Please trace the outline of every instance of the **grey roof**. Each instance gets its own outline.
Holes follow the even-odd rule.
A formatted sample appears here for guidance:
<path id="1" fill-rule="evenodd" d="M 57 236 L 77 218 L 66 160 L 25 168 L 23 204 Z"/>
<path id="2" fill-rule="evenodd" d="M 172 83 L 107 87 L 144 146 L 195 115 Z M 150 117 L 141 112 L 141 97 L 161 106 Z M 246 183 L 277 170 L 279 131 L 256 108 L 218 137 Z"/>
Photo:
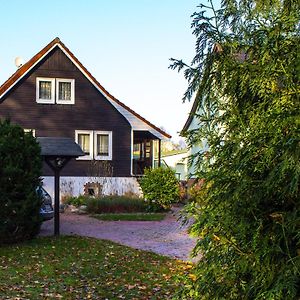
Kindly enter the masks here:
<path id="1" fill-rule="evenodd" d="M 37 137 L 37 141 L 38 141 L 41 147 L 41 152 L 42 156 L 60 156 L 75 157 L 81 156 L 85 155 L 81 148 L 72 138 L 50 137 Z"/>

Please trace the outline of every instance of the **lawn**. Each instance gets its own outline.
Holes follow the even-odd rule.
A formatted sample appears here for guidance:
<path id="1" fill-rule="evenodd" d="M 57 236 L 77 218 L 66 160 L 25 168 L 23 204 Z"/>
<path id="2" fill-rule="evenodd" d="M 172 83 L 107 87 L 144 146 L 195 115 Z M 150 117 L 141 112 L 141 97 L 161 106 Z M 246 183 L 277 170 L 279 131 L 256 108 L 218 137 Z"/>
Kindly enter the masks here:
<path id="1" fill-rule="evenodd" d="M 165 215 L 164 213 L 113 213 L 109 214 L 99 214 L 91 215 L 91 216 L 100 220 L 109 221 L 161 221 L 164 219 Z"/>
<path id="2" fill-rule="evenodd" d="M 43 237 L 31 241 L 24 244 L 0 247 L 0 291 L 1 299 L 136 299 L 170 299 L 175 292 L 176 286 L 174 279 L 177 275 L 187 271 L 190 266 L 185 263 L 152 253 L 134 249 L 108 241 L 79 237 Z"/>

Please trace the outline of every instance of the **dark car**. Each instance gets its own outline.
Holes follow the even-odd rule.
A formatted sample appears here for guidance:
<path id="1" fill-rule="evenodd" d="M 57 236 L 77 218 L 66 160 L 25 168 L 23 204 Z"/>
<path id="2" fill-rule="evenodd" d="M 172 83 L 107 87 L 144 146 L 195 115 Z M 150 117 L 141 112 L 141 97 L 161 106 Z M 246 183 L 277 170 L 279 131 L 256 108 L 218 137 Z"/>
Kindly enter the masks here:
<path id="1" fill-rule="evenodd" d="M 53 218 L 54 214 L 54 210 L 53 208 L 51 196 L 48 193 L 42 186 L 39 186 L 36 191 L 38 195 L 41 199 L 42 200 L 42 204 L 40 210 L 40 214 L 42 218 L 43 221 L 49 220 Z"/>

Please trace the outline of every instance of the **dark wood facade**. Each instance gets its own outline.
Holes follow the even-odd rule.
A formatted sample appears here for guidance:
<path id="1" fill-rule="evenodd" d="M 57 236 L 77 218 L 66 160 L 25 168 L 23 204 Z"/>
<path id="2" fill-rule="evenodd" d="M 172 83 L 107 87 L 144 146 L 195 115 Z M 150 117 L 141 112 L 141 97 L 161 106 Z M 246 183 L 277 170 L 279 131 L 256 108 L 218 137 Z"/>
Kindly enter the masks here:
<path id="1" fill-rule="evenodd" d="M 111 165 L 112 175 L 115 177 L 127 177 L 131 176 L 131 126 L 124 116 L 106 99 L 66 55 L 59 47 L 56 47 L 42 60 L 4 96 L 0 105 L 0 118 L 9 118 L 12 122 L 20 125 L 24 128 L 30 129 L 34 129 L 36 137 L 69 137 L 75 139 L 75 130 L 112 131 L 112 145 L 113 149 L 112 154 L 112 160 L 107 162 Z M 75 104 L 40 104 L 36 102 L 36 77 L 75 79 Z M 68 176 L 95 176 L 96 174 L 91 174 L 91 161 L 73 160 L 66 166 L 61 175 Z M 52 171 L 46 166 L 44 166 L 43 176 L 52 176 Z M 105 176 L 105 174 L 98 174 L 96 175 Z"/>

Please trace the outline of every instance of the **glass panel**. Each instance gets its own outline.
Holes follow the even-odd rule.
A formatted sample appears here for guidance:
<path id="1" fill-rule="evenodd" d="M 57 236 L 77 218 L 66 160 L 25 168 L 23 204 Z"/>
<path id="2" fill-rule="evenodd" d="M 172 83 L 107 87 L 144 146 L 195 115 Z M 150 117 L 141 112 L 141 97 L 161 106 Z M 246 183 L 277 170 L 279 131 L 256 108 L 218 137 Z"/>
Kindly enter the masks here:
<path id="1" fill-rule="evenodd" d="M 139 144 L 134 144 L 133 147 L 133 159 L 140 159 L 141 151 L 141 145 Z"/>
<path id="2" fill-rule="evenodd" d="M 97 137 L 97 156 L 108 156 L 109 154 L 109 135 L 107 134 L 98 134 Z"/>
<path id="3" fill-rule="evenodd" d="M 52 99 L 51 94 L 51 83 L 52 85 L 51 81 L 39 81 L 39 99 Z"/>
<path id="4" fill-rule="evenodd" d="M 81 147 L 83 151 L 86 155 L 90 155 L 90 135 L 88 134 L 78 134 L 78 143 Z"/>
<path id="5" fill-rule="evenodd" d="M 59 100 L 71 100 L 71 82 L 59 82 L 58 89 L 59 87 L 59 91 L 58 94 Z"/>
<path id="6" fill-rule="evenodd" d="M 149 142 L 146 142 L 145 147 L 146 154 L 146 158 L 150 158 L 151 156 L 151 142 L 147 141 Z"/>

